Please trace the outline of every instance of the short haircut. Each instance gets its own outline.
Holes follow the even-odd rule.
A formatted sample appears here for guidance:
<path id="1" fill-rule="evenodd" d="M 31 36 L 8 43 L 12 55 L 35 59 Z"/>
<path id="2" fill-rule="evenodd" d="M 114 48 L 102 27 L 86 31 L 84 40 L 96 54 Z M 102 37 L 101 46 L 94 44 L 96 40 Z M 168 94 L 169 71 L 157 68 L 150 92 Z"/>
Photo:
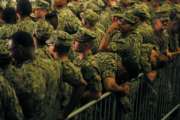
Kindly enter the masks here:
<path id="1" fill-rule="evenodd" d="M 30 16 L 30 15 L 32 11 L 32 6 L 29 0 L 19 0 L 17 4 L 17 11 L 18 11 L 20 15 L 24 17 L 25 16 Z"/>
<path id="2" fill-rule="evenodd" d="M 28 33 L 27 32 L 19 31 L 17 32 L 12 35 L 13 44 L 14 43 L 16 45 L 20 45 L 24 47 L 34 47 L 34 44 L 32 36 Z"/>
<path id="3" fill-rule="evenodd" d="M 17 18 L 15 9 L 11 7 L 7 8 L 5 8 L 2 13 L 2 19 L 7 23 L 16 23 L 17 22 Z"/>

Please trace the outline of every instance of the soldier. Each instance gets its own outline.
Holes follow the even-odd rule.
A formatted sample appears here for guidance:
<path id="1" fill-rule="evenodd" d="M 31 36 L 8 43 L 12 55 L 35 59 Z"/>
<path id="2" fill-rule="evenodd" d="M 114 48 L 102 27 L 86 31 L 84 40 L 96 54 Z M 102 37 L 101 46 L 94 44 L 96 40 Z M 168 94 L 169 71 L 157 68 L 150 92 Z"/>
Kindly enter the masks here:
<path id="1" fill-rule="evenodd" d="M 10 36 L 17 31 L 15 24 L 16 24 L 17 20 L 16 12 L 14 8 L 7 8 L 3 10 L 2 17 L 3 22 L 4 20 L 4 25 L 1 26 L 0 31 L 0 39 L 5 39 L 3 40 L 10 38 L 8 37 L 12 37 Z"/>
<path id="2" fill-rule="evenodd" d="M 71 34 L 72 34 L 76 33 L 79 27 L 80 25 L 81 27 L 81 23 L 78 17 L 67 7 L 66 8 L 67 2 L 67 0 L 55 0 L 54 2 L 54 6 L 55 8 L 58 12 L 58 20 L 59 24 L 58 26 L 58 30 L 62 30 Z M 66 27 L 70 26 L 68 25 L 74 26 L 72 27 L 75 28 L 70 31 L 66 31 Z"/>
<path id="3" fill-rule="evenodd" d="M 101 96 L 102 88 L 101 79 L 100 75 L 99 75 L 97 70 L 91 65 L 89 61 L 89 57 L 92 57 L 91 52 L 92 52 L 92 48 L 94 44 L 95 37 L 96 37 L 94 32 L 90 31 L 89 30 L 85 28 L 81 28 L 75 38 L 74 37 L 73 50 L 77 53 L 77 57 L 74 60 L 75 65 L 76 65 L 81 68 L 81 73 L 83 74 L 83 78 L 85 79 L 88 84 L 87 86 L 84 94 L 85 98 L 96 99 L 100 97 Z"/>
<path id="4" fill-rule="evenodd" d="M 12 40 L 8 43 L 10 43 L 10 47 L 12 60 L 12 64 L 10 64 L 7 68 L 4 73 L 5 78 L 11 83 L 16 91 L 17 95 L 23 111 L 25 119 L 30 120 L 28 119 L 39 120 L 47 120 L 51 119 L 55 120 L 57 116 L 57 104 L 56 100 L 58 91 L 58 85 L 59 81 L 58 80 L 60 76 L 60 71 L 57 70 L 59 69 L 54 69 L 46 65 L 51 63 L 47 60 L 43 59 L 36 59 L 35 56 L 35 50 L 34 43 L 32 37 L 29 33 L 20 31 L 14 34 L 13 33 Z M 57 68 L 59 68 L 58 65 Z M 46 73 L 49 72 L 49 74 Z"/>
<path id="5" fill-rule="evenodd" d="M 49 3 L 45 1 L 41 0 L 42 1 L 38 1 L 37 0 L 36 5 L 34 9 L 34 13 L 37 20 L 36 23 L 36 27 L 34 35 L 37 40 L 38 44 L 38 45 L 42 46 L 40 45 L 45 45 L 45 41 L 48 39 L 49 39 L 51 33 L 54 29 L 53 30 L 53 26 L 50 25 L 45 19 L 46 14 L 48 13 Z"/>
<path id="6" fill-rule="evenodd" d="M 32 12 L 32 7 L 30 2 L 28 1 L 30 0 L 19 0 L 17 4 L 17 10 L 18 14 L 20 17 L 20 19 L 18 23 L 17 24 L 17 29 L 20 31 L 25 31 L 31 34 L 32 36 L 34 33 L 35 28 L 36 30 L 36 25 L 31 18 L 30 15 Z"/>
<path id="7" fill-rule="evenodd" d="M 24 116 L 20 105 L 14 89 L 11 86 L 7 80 L 5 80 L 1 75 L 0 78 L 0 93 L 1 91 L 0 98 L 0 119 L 3 120 L 23 120 L 24 118 Z"/>
<path id="8" fill-rule="evenodd" d="M 141 68 L 140 67 L 139 61 L 140 55 L 140 50 L 142 42 L 142 37 L 136 30 L 137 23 L 137 19 L 136 16 L 134 16 L 132 11 L 126 11 L 125 13 L 121 14 L 118 13 L 113 15 L 113 20 L 112 24 L 108 29 L 105 35 L 101 41 L 100 45 L 99 50 L 112 52 L 117 53 L 122 57 L 123 64 L 126 68 L 130 76 L 130 78 L 133 78 L 137 76 L 138 75 Z"/>
<path id="9" fill-rule="evenodd" d="M 162 6 L 156 11 L 156 15 L 153 22 L 154 33 L 154 37 L 156 45 L 158 46 L 161 53 L 168 54 L 169 50 L 169 44 L 170 42 L 168 33 L 167 29 L 169 24 L 169 15 L 171 10 L 170 6 Z"/>
<path id="10" fill-rule="evenodd" d="M 180 35 L 178 31 L 179 31 L 180 27 L 179 18 L 180 20 L 180 12 L 179 8 L 180 10 L 180 6 L 179 4 L 175 4 L 177 5 L 174 5 L 174 9 L 171 11 L 170 18 L 170 23 L 168 29 L 170 40 L 169 48 L 170 50 L 175 52 L 176 50 L 179 51 L 180 49 L 180 38 L 179 40 Z"/>
<path id="11" fill-rule="evenodd" d="M 136 15 L 139 19 L 139 24 L 136 29 L 142 36 L 143 38 L 143 43 L 154 43 L 154 39 L 153 38 L 154 34 L 152 26 L 150 23 L 151 18 L 152 20 L 150 10 L 150 8 L 144 3 L 139 4 L 141 3 L 134 5 L 135 9 L 134 7 L 134 11 L 135 17 Z"/>
<path id="12" fill-rule="evenodd" d="M 57 60 L 61 60 L 62 64 L 62 82 L 60 83 L 61 89 L 62 94 L 60 95 L 61 101 L 60 101 L 61 106 L 62 116 L 60 116 L 60 119 L 66 118 L 69 113 L 73 111 L 74 108 L 78 105 L 86 84 L 87 84 L 84 80 L 81 73 L 79 68 L 74 65 L 69 59 L 68 57 L 68 53 L 70 49 L 72 40 L 71 42 L 72 37 L 69 34 L 62 31 L 56 31 L 52 33 L 51 38 L 47 41 L 48 49 L 53 58 Z M 71 89 L 73 86 L 73 90 L 71 93 Z M 63 100 L 64 98 L 64 102 Z"/>
<path id="13" fill-rule="evenodd" d="M 97 26 L 96 25 L 96 24 L 99 20 L 99 15 L 92 10 L 90 9 L 89 9 L 85 10 L 85 11 L 81 13 L 81 19 L 82 23 L 86 28 L 95 33 L 96 33 L 96 38 L 94 42 L 93 54 L 94 53 L 96 53 L 100 43 L 100 41 L 104 35 L 104 31 L 100 28 Z"/>

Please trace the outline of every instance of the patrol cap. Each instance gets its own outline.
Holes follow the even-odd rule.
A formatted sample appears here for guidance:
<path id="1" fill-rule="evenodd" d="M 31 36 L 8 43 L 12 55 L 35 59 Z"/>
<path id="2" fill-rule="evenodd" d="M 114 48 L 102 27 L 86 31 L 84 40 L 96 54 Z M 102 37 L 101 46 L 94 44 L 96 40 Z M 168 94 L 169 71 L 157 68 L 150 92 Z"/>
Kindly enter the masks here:
<path id="1" fill-rule="evenodd" d="M 49 2 L 48 2 L 44 0 L 37 0 L 35 3 L 34 8 L 37 9 L 37 8 L 48 9 L 50 8 L 50 6 Z"/>
<path id="2" fill-rule="evenodd" d="M 46 41 L 46 44 L 50 44 L 59 45 L 68 46 L 66 47 L 71 46 L 72 38 L 72 36 L 67 33 L 63 31 L 55 31 L 51 34 L 51 38 L 50 36 L 49 40 Z"/>
<path id="3" fill-rule="evenodd" d="M 82 43 L 91 42 L 95 40 L 96 38 L 96 34 L 95 33 L 91 31 L 86 28 L 80 28 L 77 34 L 74 36 L 77 41 Z"/>
<path id="4" fill-rule="evenodd" d="M 165 4 L 163 5 L 158 9 L 155 11 L 156 17 L 161 19 L 164 20 L 169 20 L 170 19 L 169 16 L 172 10 L 171 6 L 169 4 Z"/>
<path id="5" fill-rule="evenodd" d="M 71 11 L 77 15 L 80 14 L 81 10 L 82 12 L 82 4 L 81 3 L 72 1 L 71 3 L 70 1 L 67 5 L 67 6 Z"/>
<path id="6" fill-rule="evenodd" d="M 90 9 L 85 10 L 84 12 L 82 12 L 80 16 L 86 20 L 84 21 L 87 21 L 93 24 L 94 24 L 98 21 L 99 17 L 99 15 L 97 13 Z"/>
<path id="7" fill-rule="evenodd" d="M 139 17 L 148 18 L 148 19 L 151 18 L 150 9 L 145 3 L 141 3 L 139 4 L 135 4 L 134 9 L 134 14 Z"/>
<path id="8" fill-rule="evenodd" d="M 116 13 L 111 16 L 116 17 L 117 17 L 125 20 L 130 23 L 134 24 L 136 22 L 135 18 L 135 14 L 134 16 L 133 11 L 129 10 L 123 13 Z"/>

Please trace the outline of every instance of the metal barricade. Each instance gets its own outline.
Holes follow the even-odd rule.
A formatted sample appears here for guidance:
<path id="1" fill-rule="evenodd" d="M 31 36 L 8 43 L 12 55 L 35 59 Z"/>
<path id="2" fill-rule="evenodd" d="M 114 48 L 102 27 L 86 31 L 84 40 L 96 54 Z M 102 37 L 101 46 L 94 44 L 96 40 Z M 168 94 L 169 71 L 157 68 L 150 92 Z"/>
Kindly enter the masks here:
<path id="1" fill-rule="evenodd" d="M 180 112 L 179 108 L 180 100 L 180 56 L 165 68 L 160 70 L 158 79 L 153 82 L 148 82 L 144 79 L 143 78 L 143 74 L 142 74 L 137 78 L 132 81 L 132 86 L 131 90 L 132 90 L 131 94 L 128 96 L 129 98 L 132 111 L 126 114 L 122 112 L 122 110 L 119 105 L 119 100 L 117 100 L 117 96 L 115 94 L 111 93 L 105 93 L 100 99 L 92 101 L 87 104 L 76 110 L 68 116 L 67 120 L 180 120 L 178 112 Z M 175 119 L 169 119 L 171 114 L 173 114 L 174 118 Z M 176 110 L 176 114 L 174 113 Z"/>

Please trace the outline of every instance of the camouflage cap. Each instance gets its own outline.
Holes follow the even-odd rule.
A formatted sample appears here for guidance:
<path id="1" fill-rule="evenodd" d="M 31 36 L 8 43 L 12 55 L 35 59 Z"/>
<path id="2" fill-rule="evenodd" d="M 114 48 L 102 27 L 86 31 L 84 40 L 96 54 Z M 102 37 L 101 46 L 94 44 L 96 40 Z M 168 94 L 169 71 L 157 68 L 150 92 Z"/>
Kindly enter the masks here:
<path id="1" fill-rule="evenodd" d="M 136 18 L 134 14 L 133 15 L 133 11 L 129 10 L 123 13 L 118 12 L 120 13 L 116 13 L 111 16 L 116 17 L 126 20 L 128 22 L 133 24 L 136 23 L 135 17 Z"/>
<path id="2" fill-rule="evenodd" d="M 90 9 L 96 12 L 100 13 L 102 10 L 102 8 L 93 2 L 88 1 L 84 3 L 83 6 L 83 10 Z"/>
<path id="3" fill-rule="evenodd" d="M 142 44 L 141 53 L 141 57 L 140 57 L 142 68 L 142 69 L 144 72 L 148 72 L 152 70 L 152 66 L 150 60 L 150 56 L 153 49 L 157 49 L 155 50 L 159 51 L 157 46 L 149 43 L 145 44 Z"/>
<path id="4" fill-rule="evenodd" d="M 169 20 L 169 16 L 172 10 L 172 7 L 168 4 L 164 4 L 160 7 L 158 7 L 160 8 L 155 11 L 156 17 L 161 19 L 165 19 Z"/>
<path id="5" fill-rule="evenodd" d="M 48 9 L 50 8 L 50 6 L 49 2 L 48 2 L 44 0 L 37 0 L 34 5 L 33 7 L 35 8 L 39 8 Z"/>
<path id="6" fill-rule="evenodd" d="M 81 17 L 86 21 L 90 22 L 90 23 L 94 24 L 98 21 L 99 17 L 99 15 L 97 13 L 90 9 L 89 9 L 85 10 L 85 11 L 81 13 Z"/>
<path id="7" fill-rule="evenodd" d="M 120 3 L 123 4 L 135 4 L 137 2 L 134 0 L 120 0 Z"/>
<path id="8" fill-rule="evenodd" d="M 55 31 L 51 34 L 51 38 L 50 36 L 49 40 L 46 41 L 46 44 L 51 44 L 60 45 L 67 46 L 71 46 L 72 38 L 73 37 L 69 34 L 63 31 Z"/>
<path id="9" fill-rule="evenodd" d="M 67 5 L 67 6 L 71 11 L 77 15 L 80 14 L 81 10 L 82 12 L 82 4 L 81 3 L 72 1 L 71 3 L 70 1 Z"/>
<path id="10" fill-rule="evenodd" d="M 150 9 L 147 5 L 148 4 L 142 3 L 138 4 L 135 4 L 134 9 L 134 14 L 139 17 L 150 18 L 151 18 Z"/>
<path id="11" fill-rule="evenodd" d="M 77 41 L 82 43 L 94 41 L 96 38 L 96 34 L 95 33 L 91 31 L 86 28 L 80 28 L 77 34 L 74 36 Z"/>

